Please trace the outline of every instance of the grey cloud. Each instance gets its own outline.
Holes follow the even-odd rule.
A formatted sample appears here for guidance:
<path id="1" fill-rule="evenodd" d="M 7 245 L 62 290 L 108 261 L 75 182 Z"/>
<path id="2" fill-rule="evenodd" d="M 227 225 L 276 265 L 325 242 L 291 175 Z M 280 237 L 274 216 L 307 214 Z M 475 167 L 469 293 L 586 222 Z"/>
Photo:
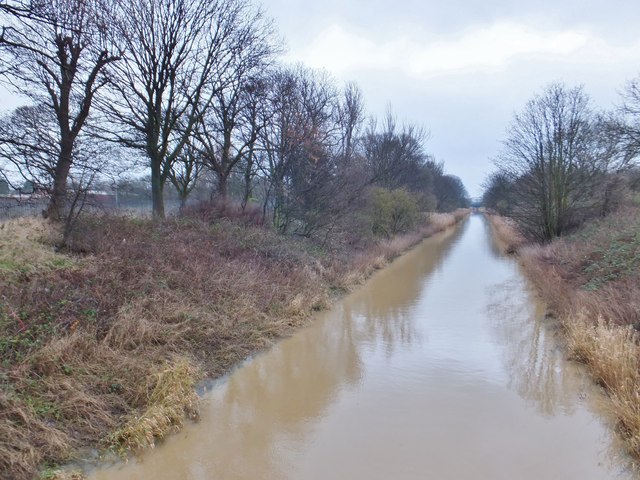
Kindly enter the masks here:
<path id="1" fill-rule="evenodd" d="M 343 78 L 357 81 L 362 86 L 370 111 L 380 115 L 391 102 L 399 118 L 423 125 L 433 133 L 428 148 L 438 158 L 445 160 L 448 171 L 461 177 L 472 195 L 480 195 L 482 181 L 492 168 L 490 159 L 496 155 L 514 112 L 521 108 L 530 96 L 550 82 L 558 80 L 573 84 L 584 84 L 600 108 L 610 108 L 617 98 L 617 92 L 627 80 L 640 73 L 640 54 L 636 63 L 618 61 L 608 65 L 529 55 L 511 59 L 503 68 L 485 69 L 420 79 L 398 70 L 371 69 L 345 72 Z M 424 39 L 456 39 L 470 30 L 501 21 L 518 23 L 544 31 L 584 30 L 606 42 L 622 46 L 640 41 L 637 31 L 640 20 L 640 1 L 577 0 L 522 2 L 499 0 L 457 2 L 408 0 L 391 2 L 380 0 L 349 2 L 334 0 L 310 3 L 299 0 L 268 0 L 263 7 L 274 17 L 293 50 L 302 50 L 331 25 L 339 25 L 380 43 L 404 34 L 416 33 Z"/>

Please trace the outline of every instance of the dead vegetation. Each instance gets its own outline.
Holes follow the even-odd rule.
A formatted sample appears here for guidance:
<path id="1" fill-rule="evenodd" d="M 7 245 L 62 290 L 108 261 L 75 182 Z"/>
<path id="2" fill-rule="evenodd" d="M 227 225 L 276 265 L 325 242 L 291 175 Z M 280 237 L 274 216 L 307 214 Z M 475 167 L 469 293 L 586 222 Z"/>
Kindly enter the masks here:
<path id="1" fill-rule="evenodd" d="M 618 429 L 635 459 L 640 461 L 640 338 L 639 334 L 640 294 L 640 212 L 637 208 L 627 207 L 617 212 L 587 224 L 572 234 L 542 246 L 515 242 L 518 255 L 527 273 L 547 303 L 551 311 L 561 319 L 566 333 L 568 352 L 571 358 L 586 364 L 595 381 L 604 388 L 610 398 L 609 408 L 618 422 Z M 489 218 L 497 234 L 506 245 L 513 245 L 518 233 L 506 227 L 505 220 L 492 214 Z"/>
<path id="2" fill-rule="evenodd" d="M 21 218 L 4 223 L 0 223 L 0 271 L 1 275 L 26 274 L 36 268 L 40 271 L 44 269 L 49 270 L 69 266 L 74 262 L 73 258 L 59 255 L 51 248 L 51 244 L 57 233 L 55 228 L 50 224 L 34 218 Z"/>
<path id="3" fill-rule="evenodd" d="M 516 252 L 519 248 L 527 243 L 525 237 L 518 229 L 515 223 L 512 219 L 491 213 L 485 213 L 490 220 L 491 225 L 502 250 L 506 253 L 512 254 Z"/>
<path id="4" fill-rule="evenodd" d="M 146 388 L 149 393 L 142 401 L 146 406 L 145 411 L 138 417 L 133 417 L 122 427 L 110 436 L 109 443 L 121 448 L 123 455 L 127 450 L 136 451 L 155 446 L 155 442 L 163 438 L 172 431 L 180 428 L 186 418 L 197 419 L 198 411 L 197 407 L 198 398 L 194 389 L 198 372 L 196 368 L 186 359 L 180 359 L 170 363 L 159 373 L 151 378 Z"/>
<path id="5" fill-rule="evenodd" d="M 306 239 L 280 235 L 248 222 L 193 218 L 182 218 L 160 223 L 142 219 L 108 217 L 87 219 L 74 231 L 69 252 L 57 253 L 48 241 L 49 234 L 35 224 L 9 224 L 2 229 L 2 258 L 15 259 L 2 263 L 3 274 L 0 278 L 0 479 L 31 479 L 45 468 L 47 478 L 56 478 L 52 467 L 75 458 L 82 448 L 110 448 L 119 453 L 146 448 L 179 427 L 185 419 L 198 415 L 194 385 L 201 377 L 218 377 L 249 355 L 268 346 L 306 322 L 314 311 L 328 307 L 331 296 L 348 290 L 421 239 L 456 223 L 468 213 L 460 210 L 454 214 L 434 214 L 423 230 L 362 248 L 322 245 Z M 20 255 L 11 255 L 11 249 L 20 249 Z"/>

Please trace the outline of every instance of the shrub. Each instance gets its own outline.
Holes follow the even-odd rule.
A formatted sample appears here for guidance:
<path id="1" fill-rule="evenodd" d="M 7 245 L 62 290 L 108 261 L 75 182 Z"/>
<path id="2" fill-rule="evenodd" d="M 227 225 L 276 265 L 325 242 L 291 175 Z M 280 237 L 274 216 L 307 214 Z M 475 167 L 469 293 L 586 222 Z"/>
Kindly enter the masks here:
<path id="1" fill-rule="evenodd" d="M 404 189 L 389 190 L 381 187 L 373 188 L 372 195 L 372 230 L 375 235 L 388 237 L 400 233 L 404 233 L 415 228 L 419 219 L 419 215 L 418 200 Z"/>

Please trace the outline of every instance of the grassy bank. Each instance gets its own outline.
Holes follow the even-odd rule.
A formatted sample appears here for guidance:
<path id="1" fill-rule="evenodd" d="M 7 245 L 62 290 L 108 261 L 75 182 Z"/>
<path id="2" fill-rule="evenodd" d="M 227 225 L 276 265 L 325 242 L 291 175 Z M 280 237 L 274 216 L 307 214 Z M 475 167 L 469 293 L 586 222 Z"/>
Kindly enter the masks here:
<path id="1" fill-rule="evenodd" d="M 618 422 L 618 429 L 633 457 L 640 460 L 640 306 L 640 208 L 628 207 L 620 211 L 587 224 L 580 229 L 547 245 L 528 245 L 509 220 L 493 215 L 488 215 L 497 236 L 506 249 L 517 253 L 526 272 L 537 288 L 553 313 L 562 321 L 567 340 L 568 352 L 571 358 L 586 364 L 595 381 L 600 384 L 610 397 L 609 408 Z"/>
<path id="2" fill-rule="evenodd" d="M 111 217 L 85 220 L 75 231 L 69 252 L 56 252 L 52 246 L 57 233 L 38 220 L 17 220 L 0 227 L 0 478 L 21 480 L 38 476 L 53 477 L 55 466 L 73 459 L 87 448 L 112 449 L 121 453 L 147 448 L 180 426 L 188 418 L 197 418 L 198 400 L 194 387 L 201 378 L 221 376 L 242 360 L 305 324 L 313 312 L 327 307 L 333 298 L 365 280 L 371 273 L 424 238 L 455 224 L 469 213 L 465 210 L 450 214 L 433 214 L 421 230 L 363 246 L 322 245 L 309 240 L 278 235 L 266 229 L 237 222 L 191 217 L 156 223 L 149 220 Z"/>

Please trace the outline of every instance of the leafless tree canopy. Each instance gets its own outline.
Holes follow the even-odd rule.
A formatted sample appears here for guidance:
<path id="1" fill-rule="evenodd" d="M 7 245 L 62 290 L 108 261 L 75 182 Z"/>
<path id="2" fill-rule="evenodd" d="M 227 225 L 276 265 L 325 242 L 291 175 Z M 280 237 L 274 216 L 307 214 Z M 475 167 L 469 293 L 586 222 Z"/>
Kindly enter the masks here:
<path id="1" fill-rule="evenodd" d="M 207 115 L 215 100 L 229 96 L 228 91 L 243 81 L 247 73 L 263 64 L 273 50 L 269 42 L 270 24 L 263 19 L 262 13 L 243 0 L 151 0 L 147 2 L 119 2 L 116 11 L 116 37 L 123 52 L 123 61 L 113 65 L 111 79 L 113 95 L 103 102 L 105 112 L 121 127 L 117 132 L 109 132 L 112 137 L 129 147 L 142 151 L 148 159 L 151 173 L 154 215 L 164 218 L 163 190 L 174 163 L 192 134 L 198 121 Z"/>
<path id="2" fill-rule="evenodd" d="M 611 134 L 617 139 L 623 165 L 627 165 L 640 157 L 640 77 L 629 82 L 624 89 L 622 96 L 622 102 L 618 110 L 619 115 L 611 127 Z"/>
<path id="3" fill-rule="evenodd" d="M 59 156 L 59 142 L 56 121 L 52 111 L 45 105 L 40 104 L 36 105 L 20 107 L 7 115 L 0 120 L 0 157 L 4 162 L 6 171 L 11 170 L 19 174 L 15 177 L 20 183 L 27 181 L 33 182 L 37 190 L 50 192 L 53 186 L 52 182 L 55 176 L 56 163 Z"/>
<path id="4" fill-rule="evenodd" d="M 178 193 L 180 201 L 180 208 L 183 209 L 186 204 L 188 196 L 192 193 L 201 174 L 204 165 L 200 153 L 188 142 L 182 150 L 180 154 L 172 165 L 168 177 Z"/>
<path id="5" fill-rule="evenodd" d="M 17 92 L 31 99 L 40 108 L 49 109 L 56 122 L 56 133 L 59 146 L 52 173 L 51 201 L 47 213 L 53 218 L 60 218 L 66 200 L 67 180 L 73 161 L 75 144 L 88 119 L 95 96 L 106 83 L 104 72 L 106 66 L 119 58 L 119 54 L 110 44 L 108 36 L 110 11 L 101 0 L 54 0 L 30 2 L 26 14 L 20 5 L 0 11 L 3 25 L 2 36 L 0 40 L 0 57 L 3 63 L 2 76 Z"/>
<path id="6" fill-rule="evenodd" d="M 561 84 L 551 84 L 541 94 L 534 96 L 520 113 L 515 116 L 500 156 L 496 161 L 499 171 L 489 179 L 485 199 L 489 206 L 496 207 L 515 218 L 527 233 L 536 239 L 547 240 L 563 233 L 596 212 L 600 213 L 608 209 L 614 184 L 610 182 L 609 173 L 621 167 L 625 161 L 621 159 L 618 138 L 611 133 L 612 121 L 603 116 L 595 114 L 590 105 L 590 100 L 581 87 L 570 88 Z"/>
<path id="7" fill-rule="evenodd" d="M 328 73 L 298 65 L 279 64 L 280 43 L 270 20 L 248 0 L 58 0 L 35 2 L 8 1 L 0 4 L 3 27 L 0 43 L 3 79 L 33 102 L 3 117 L 4 134 L 0 135 L 0 160 L 4 176 L 25 179 L 50 196 L 49 216 L 59 219 L 69 202 L 67 190 L 80 172 L 99 172 L 103 168 L 107 143 L 129 151 L 130 165 L 140 167 L 141 159 L 149 174 L 154 217 L 164 218 L 165 184 L 174 185 L 182 207 L 193 194 L 224 204 L 238 202 L 241 209 L 259 209 L 276 230 L 305 236 L 330 234 L 352 221 L 362 222 L 367 231 L 373 192 L 381 199 L 405 202 L 412 210 L 449 210 L 467 203 L 466 191 L 458 178 L 444 174 L 443 167 L 426 152 L 427 133 L 419 126 L 399 125 L 391 113 L 381 123 L 366 118 L 363 94 L 354 82 L 340 86 Z"/>

